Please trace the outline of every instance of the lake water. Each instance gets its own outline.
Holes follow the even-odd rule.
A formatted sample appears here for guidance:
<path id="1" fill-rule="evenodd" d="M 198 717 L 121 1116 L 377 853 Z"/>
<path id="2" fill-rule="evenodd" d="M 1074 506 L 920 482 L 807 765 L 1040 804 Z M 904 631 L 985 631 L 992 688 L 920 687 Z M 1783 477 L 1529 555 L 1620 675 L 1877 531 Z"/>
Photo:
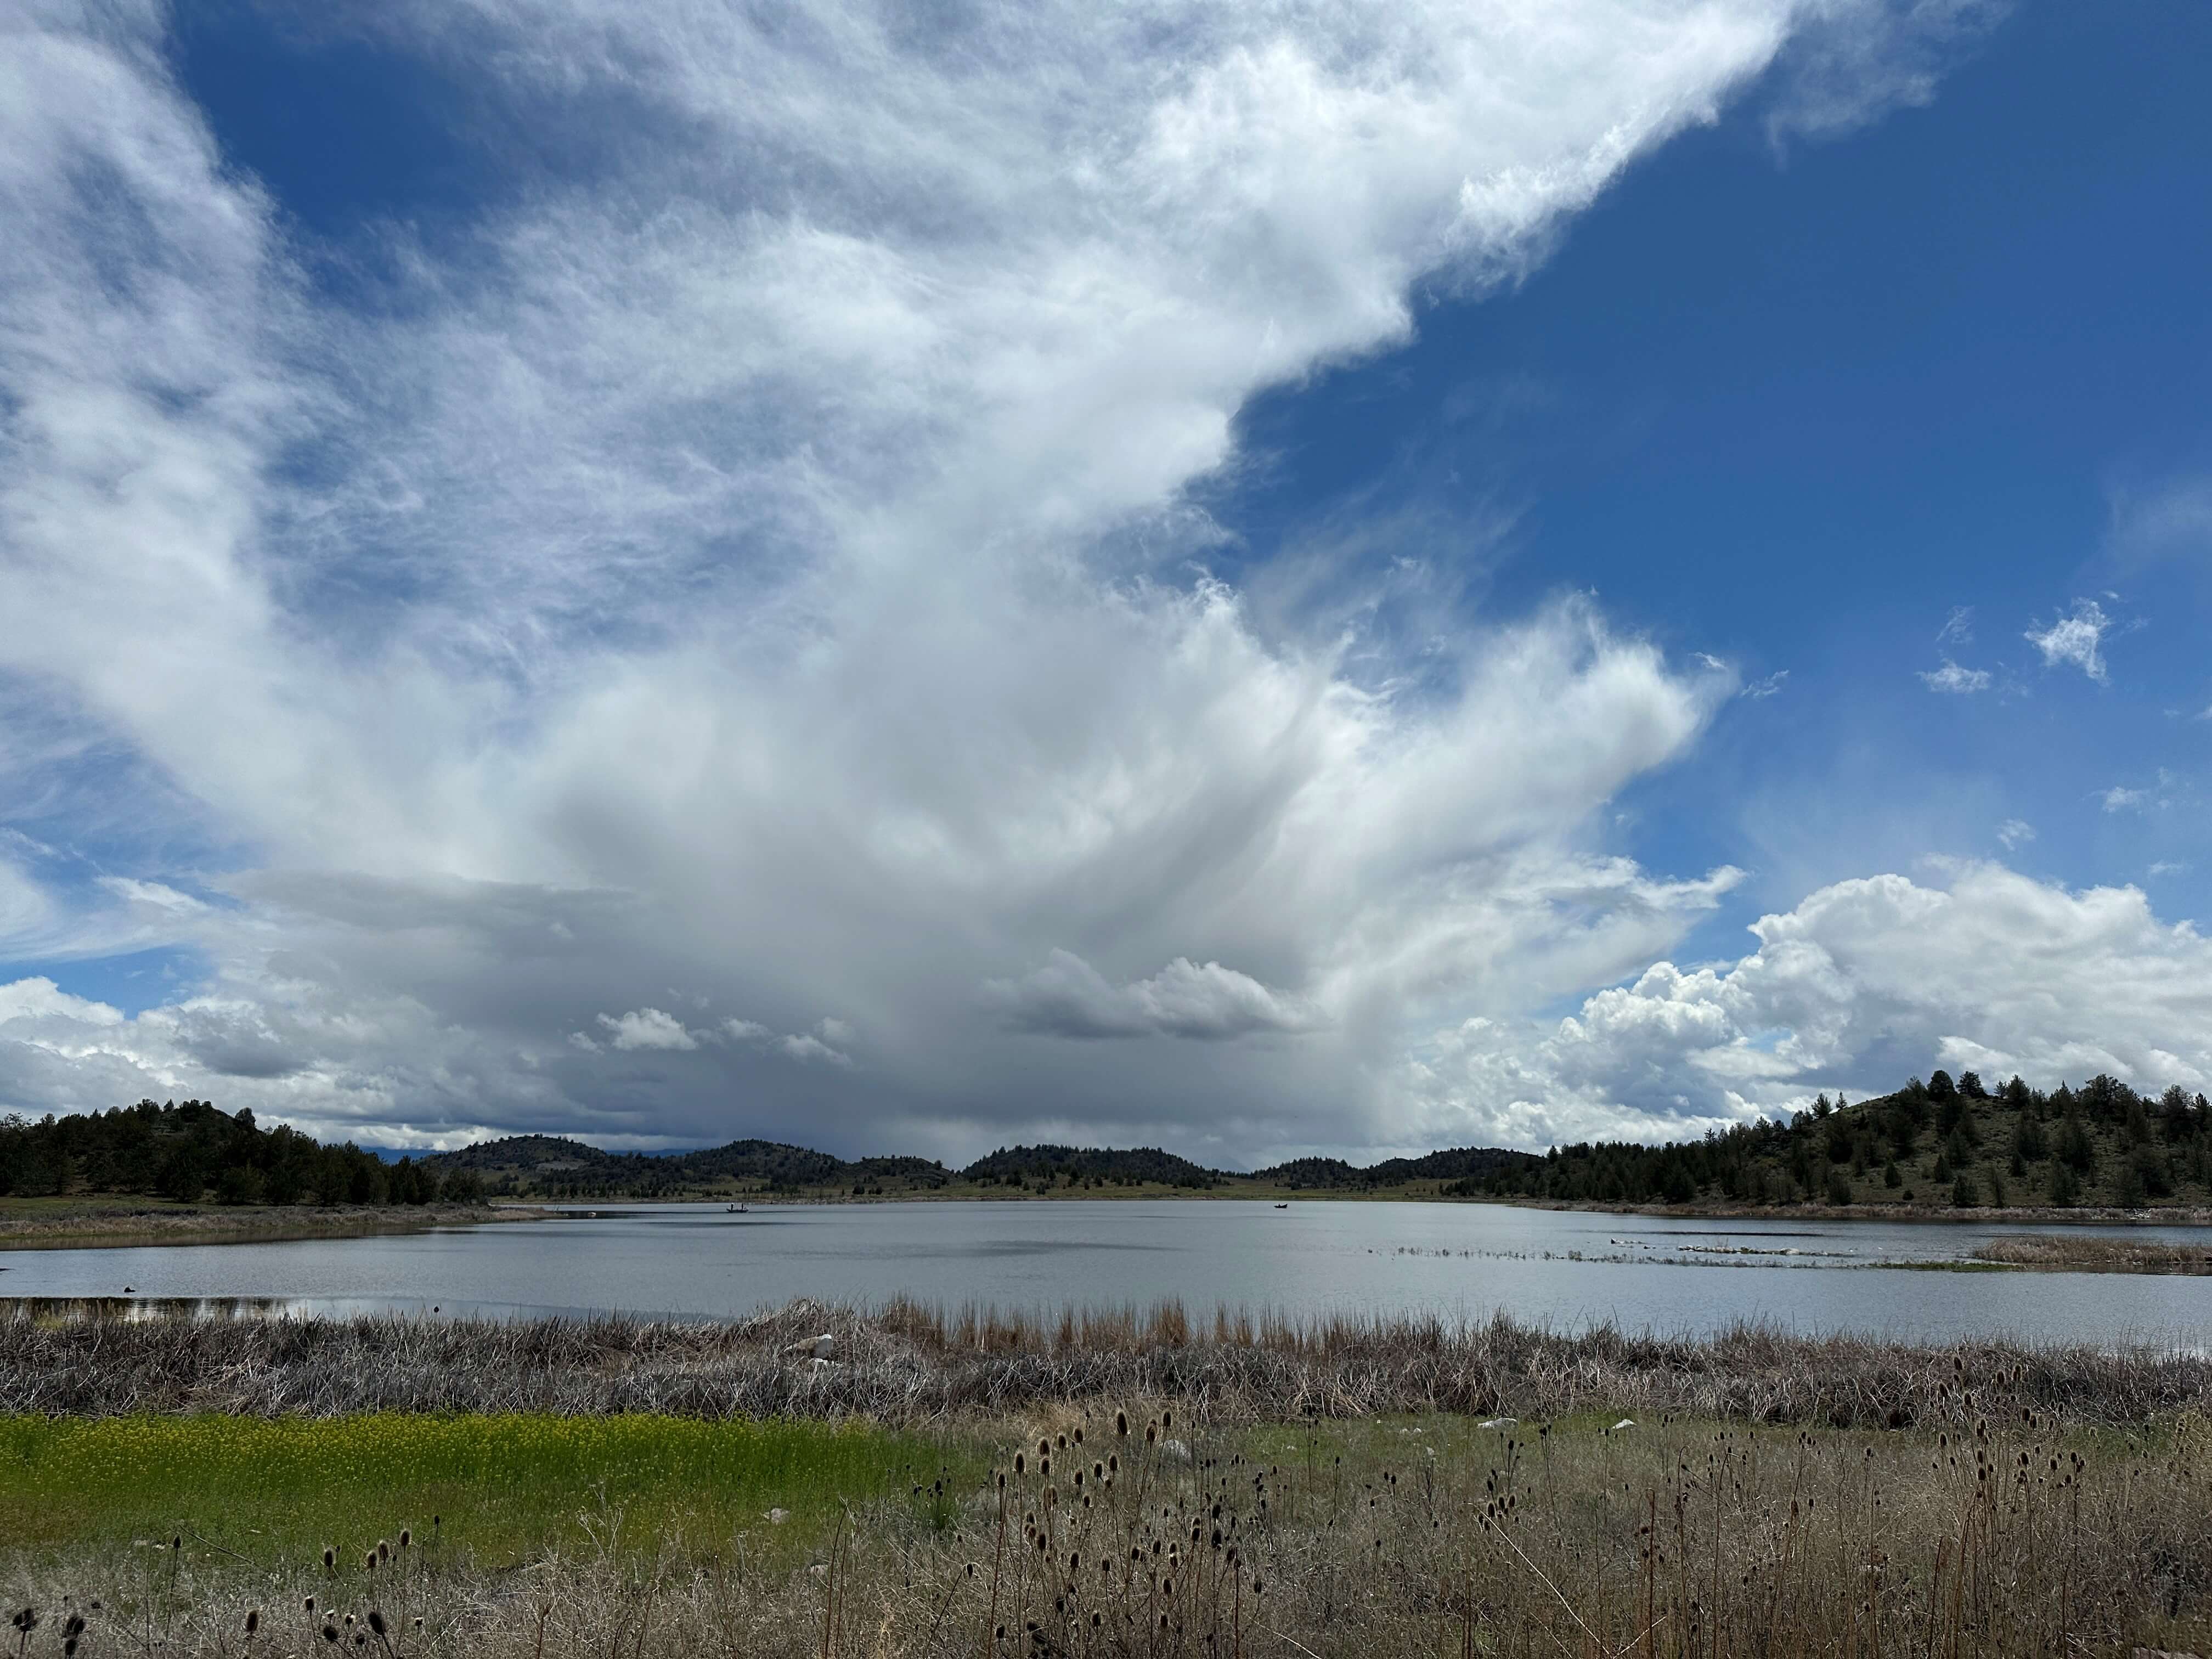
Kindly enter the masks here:
<path id="1" fill-rule="evenodd" d="M 1934 1340 L 1984 1333 L 2057 1341 L 2157 1340 L 2212 1347 L 2212 1278 L 1908 1271 L 1881 1263 L 1963 1258 L 1987 1238 L 2020 1227 L 1813 1221 L 1708 1223 L 1463 1204 L 1135 1200 L 778 1206 L 732 1215 L 718 1205 L 602 1207 L 573 1216 L 392 1237 L 241 1245 L 0 1252 L 0 1297 L 178 1298 L 218 1305 L 241 1297 L 301 1312 L 392 1310 L 502 1315 L 608 1310 L 670 1316 L 737 1316 L 794 1299 L 879 1301 L 896 1294 L 954 1306 L 969 1301 L 1023 1310 L 1179 1299 L 1197 1313 L 1220 1303 L 1297 1312 L 1415 1310 L 1483 1319 L 1498 1311 L 1565 1328 L 1601 1322 L 1671 1334 L 1705 1333 L 1744 1318 L 1805 1332 L 1844 1330 Z M 2202 1229 L 2133 1229 L 2130 1236 L 2212 1243 Z"/>

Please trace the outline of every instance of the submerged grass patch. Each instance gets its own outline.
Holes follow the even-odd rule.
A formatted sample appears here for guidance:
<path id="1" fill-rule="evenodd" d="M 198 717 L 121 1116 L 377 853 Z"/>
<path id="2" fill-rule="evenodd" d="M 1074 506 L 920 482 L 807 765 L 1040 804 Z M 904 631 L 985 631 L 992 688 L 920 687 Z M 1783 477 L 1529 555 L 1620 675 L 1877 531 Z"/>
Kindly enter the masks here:
<path id="1" fill-rule="evenodd" d="M 0 1552 L 55 1551 L 186 1537 L 264 1563 L 319 1561 L 325 1545 L 337 1548 L 338 1571 L 358 1570 L 365 1550 L 409 1528 L 421 1545 L 469 1553 L 487 1565 L 556 1551 L 617 1511 L 635 1534 L 703 1551 L 739 1532 L 763 1529 L 768 1510 L 788 1511 L 788 1537 L 811 1538 L 846 1500 L 864 1501 L 939 1479 L 944 1469 L 971 1480 L 975 1459 L 960 1445 L 853 1423 L 708 1421 L 655 1416 L 425 1415 L 381 1413 L 336 1418 L 130 1417 L 93 1419 L 0 1418 Z"/>

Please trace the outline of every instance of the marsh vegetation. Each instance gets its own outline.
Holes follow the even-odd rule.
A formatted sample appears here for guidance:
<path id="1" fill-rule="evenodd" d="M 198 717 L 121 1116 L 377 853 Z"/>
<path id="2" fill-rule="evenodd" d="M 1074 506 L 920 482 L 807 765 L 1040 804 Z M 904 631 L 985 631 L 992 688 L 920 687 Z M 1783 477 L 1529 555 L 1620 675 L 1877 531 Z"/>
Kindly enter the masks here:
<path id="1" fill-rule="evenodd" d="M 521 1328 L 494 1356 L 575 1380 L 566 1410 L 436 1416 L 347 1413 L 364 1379 L 289 1403 L 264 1390 L 290 1365 L 343 1375 L 350 1359 L 406 1371 L 428 1363 L 389 1322 L 311 1332 L 246 1412 L 58 1419 L 17 1415 L 0 1427 L 0 1539 L 23 1653 L 587 1655 L 2058 1654 L 2201 1643 L 2212 1592 L 2212 1448 L 2200 1378 L 2173 1399 L 2089 1360 L 1995 1351 L 1624 1346 L 1620 1339 L 1523 1349 L 1497 1373 L 1573 1408 L 1476 1415 L 1429 1408 L 1350 1415 L 1374 1389 L 1355 1378 L 1443 1374 L 1413 1358 L 1437 1334 L 1413 1328 L 1212 1331 L 1170 1317 L 1041 1327 L 980 1314 L 932 1325 L 913 1314 L 866 1327 L 799 1310 L 721 1347 L 703 1334 L 611 1322 Z M 702 1374 L 726 1385 L 738 1347 L 757 1344 L 791 1376 L 793 1404 L 840 1421 L 597 1413 L 647 1375 Z M 1834 1426 L 1771 1416 L 1828 1386 L 1810 1376 L 1781 1395 L 1699 1393 L 1698 1368 L 1740 1382 L 1777 1365 L 1850 1361 L 1862 1376 L 1910 1378 L 1911 1427 Z M 235 1364 L 283 1329 L 206 1326 L 149 1333 L 80 1318 L 9 1345 L 70 1337 L 85 1349 L 111 1343 L 127 1368 L 197 1346 Z M 865 1419 L 830 1378 L 883 1369 L 899 1353 L 966 1377 L 901 1427 Z M 1298 1410 L 1235 1384 L 1232 1356 L 1269 1354 L 1347 1379 Z M 1158 1392 L 1091 1393 L 1088 1384 L 1141 1376 Z M 1721 1409 L 1680 1416 L 1648 1403 L 1674 1395 Z"/>

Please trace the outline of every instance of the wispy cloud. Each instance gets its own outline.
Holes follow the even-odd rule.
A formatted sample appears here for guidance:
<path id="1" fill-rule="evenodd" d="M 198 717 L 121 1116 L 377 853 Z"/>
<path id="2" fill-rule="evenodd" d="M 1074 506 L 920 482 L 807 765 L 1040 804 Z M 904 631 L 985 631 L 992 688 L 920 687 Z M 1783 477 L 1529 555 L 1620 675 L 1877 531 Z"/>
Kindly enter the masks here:
<path id="1" fill-rule="evenodd" d="M 2036 839 L 2037 832 L 2032 825 L 2019 818 L 2008 818 L 2000 824 L 1996 832 L 1996 837 L 2008 850 L 2013 850 Z"/>
<path id="2" fill-rule="evenodd" d="M 1969 695 L 1987 690 L 1991 684 L 1991 675 L 1986 671 L 1965 668 L 1947 659 L 1939 670 L 1919 672 L 1918 677 L 1930 690 L 1943 693 Z"/>
<path id="3" fill-rule="evenodd" d="M 1781 691 L 1790 677 L 1790 670 L 1778 670 L 1759 680 L 1748 683 L 1743 688 L 1741 695 L 1753 699 L 1763 699 L 1772 696 Z"/>
<path id="4" fill-rule="evenodd" d="M 2102 792 L 2099 798 L 2104 812 L 2112 813 L 2141 810 L 2150 799 L 2149 791 L 2142 789 L 2115 786 Z"/>
<path id="5" fill-rule="evenodd" d="M 1960 605 L 1952 609 L 1936 637 L 1936 643 L 1963 646 L 1973 642 L 1972 625 L 1976 608 L 1970 605 Z"/>

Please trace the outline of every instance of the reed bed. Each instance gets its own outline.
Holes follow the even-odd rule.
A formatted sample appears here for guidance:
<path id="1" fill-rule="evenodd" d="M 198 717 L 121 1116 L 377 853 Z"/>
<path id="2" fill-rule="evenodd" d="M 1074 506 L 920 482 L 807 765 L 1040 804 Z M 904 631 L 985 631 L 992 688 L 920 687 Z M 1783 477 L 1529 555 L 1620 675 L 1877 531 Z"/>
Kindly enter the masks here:
<path id="1" fill-rule="evenodd" d="M 2002 1237 L 1978 1248 L 1973 1254 L 1978 1260 L 2040 1271 L 2197 1275 L 2212 1274 L 2212 1247 L 2204 1243 L 2184 1244 L 2102 1236 L 2034 1234 Z"/>
<path id="2" fill-rule="evenodd" d="M 1045 1318 L 975 1307 L 948 1310 L 902 1302 L 866 1310 L 801 1303 L 740 1322 L 676 1322 L 613 1317 L 503 1321 L 391 1316 L 356 1318 L 152 1318 L 127 1304 L 20 1304 L 0 1328 L 0 1413 L 89 1416 L 199 1411 L 262 1417 L 386 1412 L 574 1414 L 645 1413 L 696 1419 L 863 1419 L 900 1427 L 940 1425 L 1102 1401 L 1174 1404 L 1208 1426 L 1424 1412 L 1556 1419 L 1588 1412 L 1845 1428 L 1962 1427 L 1970 1420 L 1958 1378 L 1970 1378 L 1980 1410 L 2008 1420 L 2028 1413 L 2067 1425 L 2136 1425 L 2208 1405 L 2212 1357 L 2166 1346 L 2040 1346 L 2000 1340 L 1927 1347 L 1743 1325 L 1707 1340 L 1632 1334 L 1604 1325 L 1567 1333 L 1518 1323 L 1341 1314 L 1309 1319 L 1227 1308 L 1200 1319 L 1178 1304 L 1067 1311 Z"/>
<path id="3" fill-rule="evenodd" d="M 25 1656 L 378 1654 L 385 1658 L 593 1659 L 719 1652 L 777 1659 L 1244 1658 L 1248 1656 L 2074 1656 L 2202 1644 L 2212 1584 L 2212 1434 L 2201 1417 L 2171 1420 L 2138 1435 L 2063 1433 L 2045 1419 L 2002 1420 L 1960 1363 L 1945 1387 L 1965 1416 L 1961 1428 L 1875 1433 L 1604 1418 L 1512 1423 L 1443 1417 L 1229 1428 L 1116 1407 L 1065 1405 L 997 1425 L 988 1463 L 963 1481 L 920 1476 L 897 1493 L 842 1504 L 805 1532 L 767 1516 L 681 1545 L 604 1508 L 584 1537 L 533 1555 L 483 1555 L 447 1534 L 426 1547 L 422 1518 L 371 1504 L 326 1558 L 304 1550 L 272 1560 L 225 1522 L 216 1492 L 192 1531 L 59 1555 L 17 1553 L 0 1565 Z"/>

